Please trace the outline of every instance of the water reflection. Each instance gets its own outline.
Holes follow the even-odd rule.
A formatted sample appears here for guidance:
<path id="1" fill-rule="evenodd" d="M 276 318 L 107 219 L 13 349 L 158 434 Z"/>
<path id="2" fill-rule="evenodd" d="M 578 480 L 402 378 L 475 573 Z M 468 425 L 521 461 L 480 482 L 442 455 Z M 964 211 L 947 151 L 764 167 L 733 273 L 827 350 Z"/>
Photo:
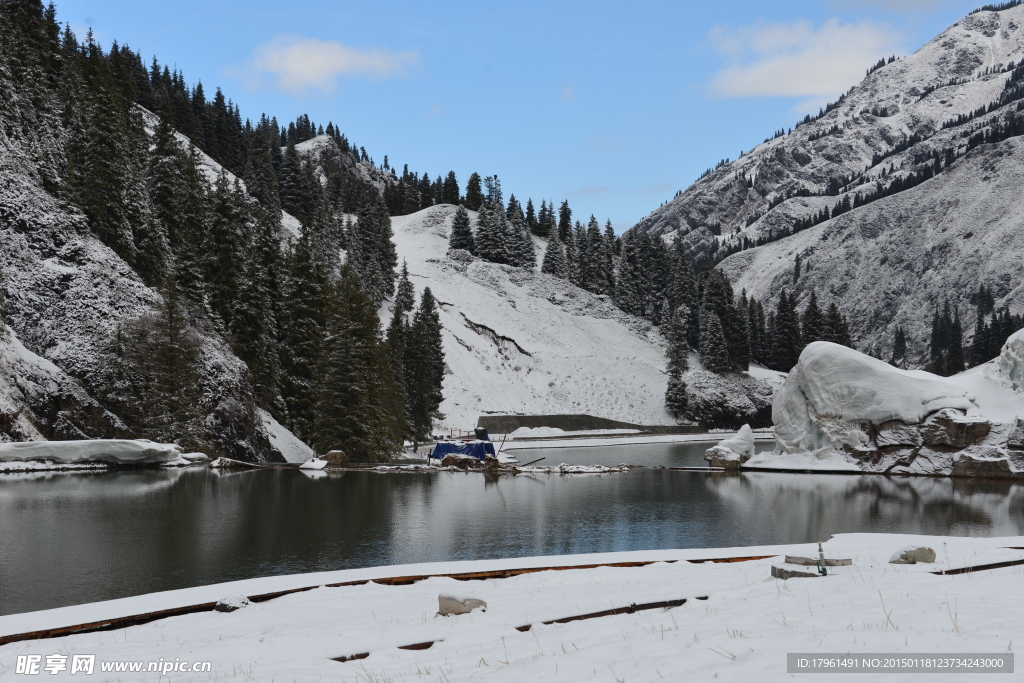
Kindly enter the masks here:
<path id="1" fill-rule="evenodd" d="M 838 532 L 873 531 L 967 535 L 1019 535 L 1024 527 L 1024 487 L 1017 484 L 943 479 L 756 473 L 732 474 L 642 469 L 623 474 L 592 476 L 526 475 L 496 478 L 474 473 L 386 474 L 355 472 L 311 478 L 298 469 L 223 473 L 204 469 L 0 478 L 0 613 L 13 613 L 249 577 L 409 562 L 687 547 L 712 547 L 814 541 Z"/>

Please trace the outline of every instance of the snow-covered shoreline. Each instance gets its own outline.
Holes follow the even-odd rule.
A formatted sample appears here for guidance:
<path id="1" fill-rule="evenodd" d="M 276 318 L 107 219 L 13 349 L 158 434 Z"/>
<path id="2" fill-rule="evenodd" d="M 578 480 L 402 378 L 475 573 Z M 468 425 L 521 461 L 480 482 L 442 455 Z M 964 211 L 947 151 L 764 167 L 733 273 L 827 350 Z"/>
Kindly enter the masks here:
<path id="1" fill-rule="evenodd" d="M 228 596 L 251 596 L 307 588 L 227 613 L 206 610 L 115 630 L 15 642 L 0 646 L 0 680 L 17 680 L 11 663 L 20 654 L 91 653 L 99 660 L 211 660 L 214 670 L 201 676 L 171 672 L 169 680 L 219 680 L 239 670 L 252 680 L 418 680 L 427 671 L 445 673 L 445 680 L 612 680 L 612 675 L 622 680 L 779 680 L 786 676 L 786 652 L 907 653 L 1007 653 L 1024 638 L 1024 592 L 1019 591 L 1020 565 L 945 577 L 932 572 L 1024 559 L 1024 537 L 976 538 L 841 533 L 823 544 L 826 558 L 853 560 L 850 566 L 830 568 L 827 577 L 774 579 L 769 570 L 787 555 L 817 557 L 816 544 L 648 551 L 404 565 L 250 579 L 31 613 L 0 616 L 0 637 L 216 602 Z M 451 617 L 436 616 L 439 593 L 454 592 L 487 601 L 487 610 Z M 637 604 L 686 599 L 683 605 L 548 625 L 543 622 Z M 462 581 L 437 575 L 630 563 L 630 565 L 534 572 L 480 581 Z M 909 545 L 924 545 L 937 551 L 934 564 L 889 565 L 892 554 Z M 391 577 L 425 577 L 403 586 L 372 582 Z M 763 559 L 724 563 L 698 561 L 738 557 Z M 362 653 L 369 656 L 342 664 L 334 659 Z M 427 649 L 407 650 L 399 646 L 433 642 Z M 53 680 L 71 680 L 64 671 Z M 911 680 L 895 673 L 892 680 Z"/>

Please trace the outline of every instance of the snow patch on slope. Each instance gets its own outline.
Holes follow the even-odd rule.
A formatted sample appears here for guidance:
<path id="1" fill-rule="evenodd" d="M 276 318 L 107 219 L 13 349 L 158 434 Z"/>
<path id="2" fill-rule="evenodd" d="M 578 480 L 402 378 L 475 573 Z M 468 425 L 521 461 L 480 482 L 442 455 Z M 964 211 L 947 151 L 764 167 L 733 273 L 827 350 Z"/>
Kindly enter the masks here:
<path id="1" fill-rule="evenodd" d="M 619 311 L 607 297 L 596 296 L 555 277 L 478 260 L 466 264 L 447 258 L 448 237 L 455 206 L 439 205 L 413 214 L 391 218 L 399 258 L 407 261 L 411 279 L 418 293 L 428 285 L 438 300 L 448 370 L 444 378 L 443 426 L 466 428 L 475 424 L 480 415 L 492 413 L 550 414 L 583 413 L 641 424 L 673 424 L 663 405 L 666 386 L 664 340 L 649 323 Z"/>

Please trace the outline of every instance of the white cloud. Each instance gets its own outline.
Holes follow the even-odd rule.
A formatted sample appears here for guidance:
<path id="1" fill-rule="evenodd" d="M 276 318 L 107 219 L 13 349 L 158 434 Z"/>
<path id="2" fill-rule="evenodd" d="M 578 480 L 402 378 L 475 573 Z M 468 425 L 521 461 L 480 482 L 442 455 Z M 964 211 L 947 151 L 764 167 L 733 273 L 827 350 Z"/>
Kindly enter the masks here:
<path id="1" fill-rule="evenodd" d="M 861 80 L 867 68 L 884 56 L 903 53 L 903 34 L 886 25 L 869 22 L 846 25 L 832 18 L 818 28 L 806 21 L 787 23 L 764 23 L 736 28 L 716 26 L 708 36 L 716 49 L 728 56 L 729 63 L 716 74 L 709 88 L 713 95 L 724 98 L 781 96 L 806 98 L 810 101 L 832 98 Z"/>
<path id="2" fill-rule="evenodd" d="M 278 36 L 254 49 L 252 58 L 245 71 L 251 81 L 262 85 L 262 75 L 271 75 L 277 87 L 295 93 L 301 93 L 313 88 L 328 92 L 336 88 L 339 77 L 348 76 L 386 78 L 399 74 L 408 66 L 415 65 L 419 59 L 418 52 L 396 52 L 379 48 L 360 49 L 347 46 L 336 41 L 327 41 L 297 36 Z"/>

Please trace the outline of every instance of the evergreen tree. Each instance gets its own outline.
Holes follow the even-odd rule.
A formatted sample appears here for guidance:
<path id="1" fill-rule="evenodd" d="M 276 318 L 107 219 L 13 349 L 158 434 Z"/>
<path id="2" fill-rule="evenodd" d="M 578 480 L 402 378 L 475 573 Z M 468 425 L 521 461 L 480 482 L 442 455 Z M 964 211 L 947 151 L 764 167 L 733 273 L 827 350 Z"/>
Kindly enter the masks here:
<path id="1" fill-rule="evenodd" d="M 720 374 L 730 370 L 730 362 L 723 329 L 718 316 L 708 308 L 703 308 L 701 314 L 701 333 L 700 348 L 701 362 L 706 370 Z"/>
<path id="2" fill-rule="evenodd" d="M 206 280 L 209 284 L 210 306 L 225 325 L 230 326 L 232 319 L 232 305 L 240 288 L 248 236 L 247 216 L 239 188 L 231 186 L 223 170 L 217 179 L 212 197 L 209 247 L 212 251 L 207 261 Z"/>
<path id="3" fill-rule="evenodd" d="M 782 372 L 789 372 L 797 363 L 802 345 L 799 322 L 796 310 L 795 295 L 790 297 L 784 289 L 780 296 L 774 320 L 774 327 L 772 335 L 772 368 Z"/>
<path id="4" fill-rule="evenodd" d="M 444 203 L 456 205 L 460 204 L 460 195 L 458 182 L 454 171 L 450 171 L 447 175 L 443 183 L 441 199 L 441 203 Z"/>
<path id="5" fill-rule="evenodd" d="M 905 359 L 907 351 L 907 345 L 905 332 L 902 326 L 897 326 L 894 335 L 893 345 L 892 362 L 894 365 L 898 365 L 898 361 Z"/>
<path id="6" fill-rule="evenodd" d="M 254 395 L 259 405 L 286 420 L 287 409 L 281 393 L 281 369 L 278 345 L 278 328 L 277 311 L 280 294 L 280 243 L 275 225 L 264 215 L 264 219 L 251 226 L 252 233 L 243 254 L 243 262 L 237 291 L 231 305 L 231 315 L 228 329 L 232 336 L 236 353 L 246 364 L 249 369 Z"/>
<path id="7" fill-rule="evenodd" d="M 577 244 L 575 232 L 571 228 L 566 231 L 565 245 L 565 249 L 567 268 L 567 278 L 570 283 L 581 287 L 580 253 Z"/>
<path id="8" fill-rule="evenodd" d="M 678 417 L 685 412 L 687 405 L 686 385 L 682 378 L 684 372 L 688 370 L 689 345 L 687 341 L 687 333 L 685 327 L 685 321 L 677 311 L 673 316 L 668 330 L 668 369 L 668 383 L 665 401 L 667 409 L 674 417 Z"/>
<path id="9" fill-rule="evenodd" d="M 531 234 L 536 234 L 538 227 L 536 210 L 531 198 L 528 198 L 528 201 L 525 212 L 525 219 Z"/>
<path id="10" fill-rule="evenodd" d="M 606 264 L 605 242 L 602 235 L 601 230 L 596 218 L 592 215 L 587 227 L 585 237 L 586 247 L 581 259 L 583 268 L 582 279 L 584 289 L 599 294 L 609 294 L 607 274 L 605 270 Z"/>
<path id="11" fill-rule="evenodd" d="M 820 309 L 817 302 L 816 293 L 812 290 L 810 298 L 802 317 L 802 331 L 801 340 L 804 345 L 816 341 L 826 340 L 825 327 L 825 318 Z"/>
<path id="12" fill-rule="evenodd" d="M 119 326 L 111 347 L 110 373 L 103 391 L 108 402 L 138 437 L 165 443 L 176 443 L 189 450 L 204 450 L 205 435 L 199 340 L 192 328 L 180 300 L 174 277 L 168 279 L 161 302 L 154 313 L 144 315 Z"/>
<path id="13" fill-rule="evenodd" d="M 944 369 L 947 375 L 951 376 L 964 370 L 965 361 L 964 356 L 962 326 L 958 314 L 952 323 L 950 333 L 950 342 L 944 363 Z"/>
<path id="14" fill-rule="evenodd" d="M 825 321 L 826 336 L 825 340 L 841 345 L 853 348 L 848 322 L 839 310 L 835 302 L 831 302 Z"/>
<path id="15" fill-rule="evenodd" d="M 413 311 L 415 304 L 415 295 L 414 288 L 409 278 L 407 263 L 403 261 L 402 271 L 399 279 L 396 293 L 394 303 L 396 313 L 407 313 Z"/>
<path id="16" fill-rule="evenodd" d="M 434 420 L 444 418 L 439 411 L 443 398 L 443 382 L 445 367 L 442 338 L 442 327 L 434 298 L 428 286 L 422 294 L 419 307 L 415 313 L 410 331 L 410 342 L 408 349 L 411 353 L 407 362 L 409 382 L 407 387 L 411 418 L 411 427 L 415 440 L 425 440 L 429 438 Z"/>
<path id="17" fill-rule="evenodd" d="M 472 254 L 475 253 L 475 247 L 474 238 L 471 226 L 471 221 L 465 206 L 460 204 L 454 215 L 449 240 L 449 249 L 464 249 Z"/>
<path id="18" fill-rule="evenodd" d="M 794 286 L 798 282 L 801 272 L 801 261 L 800 256 L 801 255 L 797 254 L 794 261 L 793 280 Z"/>
<path id="19" fill-rule="evenodd" d="M 316 380 L 316 371 L 325 350 L 331 289 L 328 267 L 310 247 L 308 233 L 304 230 L 286 257 L 279 345 L 282 371 L 282 394 L 285 402 L 289 429 L 309 444 L 316 408 L 313 392 Z"/>
<path id="20" fill-rule="evenodd" d="M 635 231 L 629 231 L 624 235 L 621 258 L 619 262 L 614 293 L 614 300 L 617 306 L 625 312 L 635 315 L 643 315 L 643 297 L 642 266 Z"/>
<path id="21" fill-rule="evenodd" d="M 609 218 L 606 223 L 600 254 L 601 266 L 604 282 L 602 286 L 606 294 L 613 295 L 615 286 L 615 250 L 616 238 L 613 227 Z"/>
<path id="22" fill-rule="evenodd" d="M 512 263 L 512 253 L 510 239 L 512 233 L 503 204 L 500 183 L 496 176 L 489 176 L 485 181 L 487 188 L 487 196 L 478 214 L 478 225 L 475 237 L 476 256 L 492 262 L 507 264 Z"/>
<path id="23" fill-rule="evenodd" d="M 483 205 L 484 199 L 481 182 L 481 178 L 479 174 L 474 172 L 467 183 L 464 203 L 467 209 L 475 211 L 479 211 Z"/>
<path id="24" fill-rule="evenodd" d="M 567 200 L 563 200 L 559 210 L 558 219 L 558 226 L 559 236 L 563 243 L 568 243 L 568 236 L 572 229 L 572 212 Z"/>
<path id="25" fill-rule="evenodd" d="M 338 282 L 332 287 L 324 349 L 316 369 L 313 392 L 316 404 L 314 409 L 310 443 L 320 453 L 340 448 L 355 462 L 379 462 L 389 460 L 401 445 L 403 411 L 385 348 L 381 339 L 376 306 L 360 285 L 357 273 L 347 265 L 342 267 Z"/>
<path id="26" fill-rule="evenodd" d="M 549 240 L 542 263 L 541 272 L 563 279 L 568 279 L 568 267 L 564 247 L 555 233 Z"/>

